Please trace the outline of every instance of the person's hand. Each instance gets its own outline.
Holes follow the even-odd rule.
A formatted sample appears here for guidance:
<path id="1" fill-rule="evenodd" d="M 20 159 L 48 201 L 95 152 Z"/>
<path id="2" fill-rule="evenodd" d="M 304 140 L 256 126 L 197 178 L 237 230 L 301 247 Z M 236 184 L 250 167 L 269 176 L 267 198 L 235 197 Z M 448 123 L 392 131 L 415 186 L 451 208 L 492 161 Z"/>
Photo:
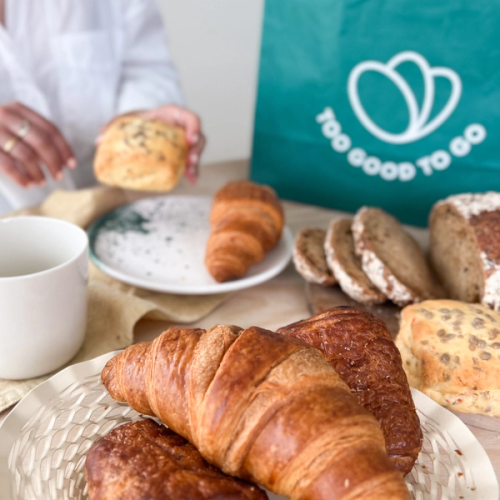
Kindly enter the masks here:
<path id="1" fill-rule="evenodd" d="M 201 129 L 201 123 L 199 117 L 194 113 L 184 108 L 174 105 L 165 105 L 151 110 L 137 111 L 125 114 L 130 115 L 138 116 L 145 119 L 158 120 L 181 127 L 185 130 L 186 139 L 190 147 L 188 155 L 185 173 L 185 177 L 193 184 L 197 181 L 199 160 L 206 143 L 206 139 Z M 102 128 L 97 143 L 99 143 L 104 132 L 109 124 Z M 112 120 L 114 121 L 120 117 L 118 117 Z"/>
<path id="2" fill-rule="evenodd" d="M 63 167 L 76 168 L 77 163 L 71 148 L 57 128 L 51 123 L 32 110 L 17 102 L 0 106 L 0 172 L 6 175 L 19 185 L 23 187 L 28 187 L 45 184 L 45 177 L 40 165 L 44 164 L 54 179 L 59 180 L 63 177 Z"/>

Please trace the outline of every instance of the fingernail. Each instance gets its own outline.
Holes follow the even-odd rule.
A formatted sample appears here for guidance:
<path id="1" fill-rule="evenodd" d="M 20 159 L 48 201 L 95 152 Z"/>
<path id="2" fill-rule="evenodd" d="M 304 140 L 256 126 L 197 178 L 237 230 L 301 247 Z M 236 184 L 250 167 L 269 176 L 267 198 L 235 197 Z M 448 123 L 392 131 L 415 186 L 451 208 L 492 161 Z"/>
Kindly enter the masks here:
<path id="1" fill-rule="evenodd" d="M 195 153 L 192 153 L 189 158 L 192 165 L 196 165 L 197 164 L 199 159 L 199 155 Z"/>
<path id="2" fill-rule="evenodd" d="M 200 138 L 199 134 L 194 134 L 192 137 L 192 142 L 193 144 L 197 144 L 198 143 Z"/>
<path id="3" fill-rule="evenodd" d="M 66 163 L 67 163 L 68 168 L 73 169 L 75 169 L 77 166 L 77 160 L 73 157 L 72 157 L 68 159 Z"/>
<path id="4" fill-rule="evenodd" d="M 58 172 L 55 174 L 55 178 L 58 180 L 63 180 L 63 176 L 62 172 Z"/>
<path id="5" fill-rule="evenodd" d="M 102 141 L 103 137 L 104 136 L 100 135 L 95 139 L 95 145 L 98 146 Z"/>

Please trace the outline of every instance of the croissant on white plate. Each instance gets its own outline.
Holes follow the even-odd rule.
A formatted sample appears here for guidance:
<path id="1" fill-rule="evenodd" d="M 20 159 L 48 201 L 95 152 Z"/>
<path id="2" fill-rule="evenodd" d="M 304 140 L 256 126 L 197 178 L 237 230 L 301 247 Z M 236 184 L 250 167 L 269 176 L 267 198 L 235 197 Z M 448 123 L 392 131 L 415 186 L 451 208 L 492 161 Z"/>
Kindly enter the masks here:
<path id="1" fill-rule="evenodd" d="M 207 268 L 216 281 L 222 282 L 243 276 L 251 266 L 261 261 L 269 251 L 273 249 L 280 239 L 284 223 L 283 211 L 276 193 L 269 187 L 256 184 L 249 181 L 236 181 L 228 184 L 216 193 L 210 215 L 211 231 L 206 250 L 205 263 Z"/>

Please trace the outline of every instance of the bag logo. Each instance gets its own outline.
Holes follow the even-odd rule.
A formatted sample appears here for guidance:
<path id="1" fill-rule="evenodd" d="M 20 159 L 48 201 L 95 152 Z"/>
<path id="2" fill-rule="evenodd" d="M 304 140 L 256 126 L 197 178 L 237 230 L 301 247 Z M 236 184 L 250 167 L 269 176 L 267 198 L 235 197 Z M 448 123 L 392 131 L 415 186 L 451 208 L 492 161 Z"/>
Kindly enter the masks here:
<path id="1" fill-rule="evenodd" d="M 425 137 L 437 129 L 448 119 L 455 109 L 460 99 L 462 91 L 462 83 L 458 74 L 451 69 L 444 67 L 431 67 L 423 56 L 413 51 L 404 51 L 394 56 L 385 64 L 378 61 L 364 61 L 355 66 L 351 72 L 348 81 L 348 96 L 353 110 L 362 125 L 373 135 L 384 142 L 392 144 L 406 144 L 417 141 Z M 389 78 L 399 90 L 404 98 L 409 111 L 409 122 L 405 131 L 401 133 L 390 133 L 378 126 L 368 115 L 360 99 L 358 91 L 358 84 L 360 76 L 369 71 L 377 72 Z M 398 66 L 405 62 L 413 62 L 420 68 L 424 83 L 424 95 L 421 110 L 414 93 L 409 84 L 397 70 Z M 451 84 L 451 91 L 447 102 L 441 110 L 432 120 L 428 121 L 434 105 L 435 91 L 435 80 L 438 77 L 446 78 Z"/>
<path id="2" fill-rule="evenodd" d="M 452 115 L 460 100 L 462 92 L 462 80 L 456 72 L 446 67 L 432 67 L 422 55 L 412 51 L 404 51 L 395 55 L 385 64 L 378 61 L 365 61 L 358 64 L 353 68 L 348 78 L 347 93 L 354 113 L 366 130 L 378 139 L 392 145 L 402 145 L 412 143 L 424 138 L 439 128 Z M 331 147 L 336 153 L 345 154 L 347 163 L 356 168 L 360 168 L 366 175 L 377 176 L 386 181 L 394 181 L 407 182 L 413 180 L 417 175 L 419 168 L 424 176 L 431 176 L 435 172 L 444 171 L 452 165 L 453 159 L 467 156 L 474 146 L 481 144 L 487 137 L 487 129 L 481 123 L 471 123 L 464 128 L 462 134 L 449 139 L 448 144 L 442 144 L 440 149 L 425 153 L 422 157 L 399 162 L 387 161 L 371 154 L 358 145 L 354 145 L 350 136 L 345 132 L 333 109 L 329 106 L 316 116 L 316 122 L 321 125 L 322 135 L 330 141 Z M 361 75 L 368 71 L 378 72 L 392 81 L 404 98 L 408 109 L 409 121 L 407 129 L 400 133 L 391 133 L 377 125 L 368 115 L 359 97 L 358 84 Z M 422 73 L 424 85 L 424 97 L 420 108 L 413 91 L 407 81 L 397 70 L 398 66 L 404 62 L 414 62 Z M 435 94 L 435 81 L 437 77 L 447 79 L 451 85 L 451 91 L 445 106 L 429 121 L 433 111 Z"/>

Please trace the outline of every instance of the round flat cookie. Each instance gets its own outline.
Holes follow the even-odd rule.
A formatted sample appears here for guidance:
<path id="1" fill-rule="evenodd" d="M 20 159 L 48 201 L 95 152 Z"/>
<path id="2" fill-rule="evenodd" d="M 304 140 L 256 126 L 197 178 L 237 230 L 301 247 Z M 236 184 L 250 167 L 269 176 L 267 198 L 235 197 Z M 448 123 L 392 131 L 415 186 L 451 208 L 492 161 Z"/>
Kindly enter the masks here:
<path id="1" fill-rule="evenodd" d="M 372 283 L 362 268 L 360 259 L 355 252 L 351 227 L 353 219 L 347 218 L 334 219 L 330 224 L 325 240 L 325 251 L 327 263 L 343 291 L 350 297 L 360 303 L 373 305 L 384 303 L 388 298 Z"/>
<path id="2" fill-rule="evenodd" d="M 337 282 L 332 272 L 327 265 L 324 246 L 326 231 L 315 228 L 306 228 L 299 233 L 296 238 L 293 251 L 293 261 L 296 269 L 306 281 L 325 286 L 334 286 Z"/>

